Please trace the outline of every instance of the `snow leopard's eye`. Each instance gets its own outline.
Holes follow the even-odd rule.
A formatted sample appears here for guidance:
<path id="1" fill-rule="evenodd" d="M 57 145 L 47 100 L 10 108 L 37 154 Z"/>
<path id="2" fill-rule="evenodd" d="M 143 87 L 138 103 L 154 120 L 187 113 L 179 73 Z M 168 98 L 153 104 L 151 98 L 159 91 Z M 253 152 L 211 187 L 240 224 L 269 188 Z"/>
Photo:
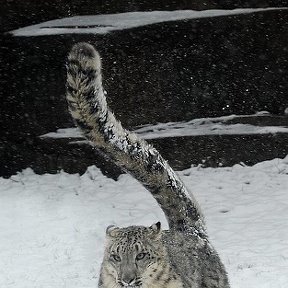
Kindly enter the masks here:
<path id="1" fill-rule="evenodd" d="M 121 260 L 120 256 L 119 256 L 115 254 L 111 254 L 111 258 L 115 261 L 118 262 L 122 261 Z"/>
<path id="2" fill-rule="evenodd" d="M 142 260 L 146 255 L 146 253 L 140 253 L 136 256 L 136 260 Z"/>

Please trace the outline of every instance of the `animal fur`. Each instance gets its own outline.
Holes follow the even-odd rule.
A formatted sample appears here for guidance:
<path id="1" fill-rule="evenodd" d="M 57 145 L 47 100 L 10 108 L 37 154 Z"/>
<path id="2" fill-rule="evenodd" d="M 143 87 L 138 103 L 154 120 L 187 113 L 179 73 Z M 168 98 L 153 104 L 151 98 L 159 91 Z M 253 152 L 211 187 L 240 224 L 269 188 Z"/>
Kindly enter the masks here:
<path id="1" fill-rule="evenodd" d="M 70 113 L 78 126 L 92 145 L 101 151 L 119 166 L 139 181 L 154 197 L 164 212 L 169 225 L 169 231 L 161 231 L 161 242 L 167 252 L 167 262 L 179 277 L 184 288 L 228 288 L 229 285 L 225 269 L 216 252 L 209 242 L 202 213 L 197 202 L 174 171 L 162 157 L 157 150 L 136 135 L 125 129 L 108 108 L 102 85 L 101 62 L 98 52 L 90 45 L 86 43 L 78 43 L 72 49 L 68 57 L 67 68 L 67 85 L 66 96 Z M 100 276 L 99 287 L 110 287 L 103 285 L 103 275 Z M 136 231 L 139 226 L 130 226 Z M 101 272 L 105 268 L 104 258 Z M 121 228 L 123 233 L 128 228 Z"/>

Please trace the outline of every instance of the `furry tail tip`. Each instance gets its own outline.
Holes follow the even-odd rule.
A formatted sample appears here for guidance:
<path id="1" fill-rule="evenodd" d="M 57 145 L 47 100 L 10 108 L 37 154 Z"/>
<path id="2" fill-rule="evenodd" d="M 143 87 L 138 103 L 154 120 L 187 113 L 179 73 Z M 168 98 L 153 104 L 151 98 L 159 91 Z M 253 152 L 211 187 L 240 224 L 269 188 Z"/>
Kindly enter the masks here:
<path id="1" fill-rule="evenodd" d="M 101 63 L 100 56 L 93 46 L 89 44 L 84 42 L 80 42 L 80 43 L 75 44 L 72 48 L 68 56 L 68 61 L 72 61 L 72 62 L 76 60 L 80 65 L 80 63 L 84 66 L 91 66 L 98 69 L 101 68 Z"/>

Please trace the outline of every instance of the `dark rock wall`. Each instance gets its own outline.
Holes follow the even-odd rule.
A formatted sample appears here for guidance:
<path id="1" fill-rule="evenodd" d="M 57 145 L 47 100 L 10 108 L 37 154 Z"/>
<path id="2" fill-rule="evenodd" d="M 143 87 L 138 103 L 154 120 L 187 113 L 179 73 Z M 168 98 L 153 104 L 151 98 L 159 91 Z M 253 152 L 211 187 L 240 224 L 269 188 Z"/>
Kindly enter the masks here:
<path id="1" fill-rule="evenodd" d="M 55 171 L 63 168 L 70 172 L 81 171 L 88 165 L 93 164 L 93 154 L 76 152 L 81 148 L 74 146 L 75 150 L 63 143 L 53 144 L 58 149 L 48 149 L 47 143 L 40 142 L 38 136 L 57 129 L 72 126 L 72 122 L 68 113 L 64 97 L 65 77 L 65 58 L 72 44 L 79 41 L 88 41 L 97 46 L 103 57 L 104 84 L 107 91 L 109 104 L 126 127 L 149 123 L 189 120 L 193 118 L 234 114 L 250 114 L 264 109 L 280 116 L 288 105 L 288 65 L 288 14 L 286 10 L 251 14 L 164 23 L 123 31 L 118 31 L 104 35 L 67 35 L 36 37 L 12 37 L 6 34 L 0 38 L 1 56 L 0 123 L 1 127 L 0 152 L 0 175 L 9 175 L 30 166 L 40 173 Z M 169 158 L 171 154 L 164 145 L 163 150 Z M 230 166 L 236 162 L 220 160 Z M 197 144 L 200 150 L 203 141 L 195 140 Z M 197 164 L 196 157 L 191 163 Z M 78 167 L 70 163 L 78 163 Z M 39 3 L 35 1 L 35 8 Z M 282 150 L 281 156 L 287 147 Z"/>
<path id="2" fill-rule="evenodd" d="M 275 114 L 282 114 L 288 105 L 288 13 L 284 11 L 270 11 L 252 14 L 164 23 L 111 33 L 104 35 L 65 35 L 38 37 L 6 37 L 6 44 L 9 48 L 5 54 L 3 69 L 6 80 L 3 84 L 5 93 L 2 97 L 2 109 L 1 118 L 6 135 L 21 137 L 41 135 L 57 128 L 71 126 L 71 121 L 68 115 L 64 98 L 65 78 L 65 61 L 67 53 L 74 42 L 87 41 L 97 46 L 103 58 L 104 85 L 107 91 L 109 104 L 126 127 L 149 123 L 189 120 L 194 118 L 209 117 L 233 114 L 250 114 L 263 109 Z"/>

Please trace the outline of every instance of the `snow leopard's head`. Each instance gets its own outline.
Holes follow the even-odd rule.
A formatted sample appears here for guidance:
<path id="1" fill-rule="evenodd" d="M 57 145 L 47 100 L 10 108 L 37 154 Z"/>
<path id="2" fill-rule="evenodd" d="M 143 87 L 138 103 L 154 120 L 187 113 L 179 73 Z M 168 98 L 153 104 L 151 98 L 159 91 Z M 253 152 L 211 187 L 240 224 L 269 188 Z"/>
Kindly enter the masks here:
<path id="1" fill-rule="evenodd" d="M 159 222 L 149 227 L 139 226 L 131 226 L 124 228 L 120 228 L 113 226 L 108 226 L 106 233 L 107 243 L 104 256 L 103 267 L 110 275 L 114 279 L 115 287 L 139 287 L 144 283 L 150 283 L 149 278 L 154 278 L 158 271 L 159 266 L 166 257 L 166 252 L 161 240 L 161 224 Z"/>

